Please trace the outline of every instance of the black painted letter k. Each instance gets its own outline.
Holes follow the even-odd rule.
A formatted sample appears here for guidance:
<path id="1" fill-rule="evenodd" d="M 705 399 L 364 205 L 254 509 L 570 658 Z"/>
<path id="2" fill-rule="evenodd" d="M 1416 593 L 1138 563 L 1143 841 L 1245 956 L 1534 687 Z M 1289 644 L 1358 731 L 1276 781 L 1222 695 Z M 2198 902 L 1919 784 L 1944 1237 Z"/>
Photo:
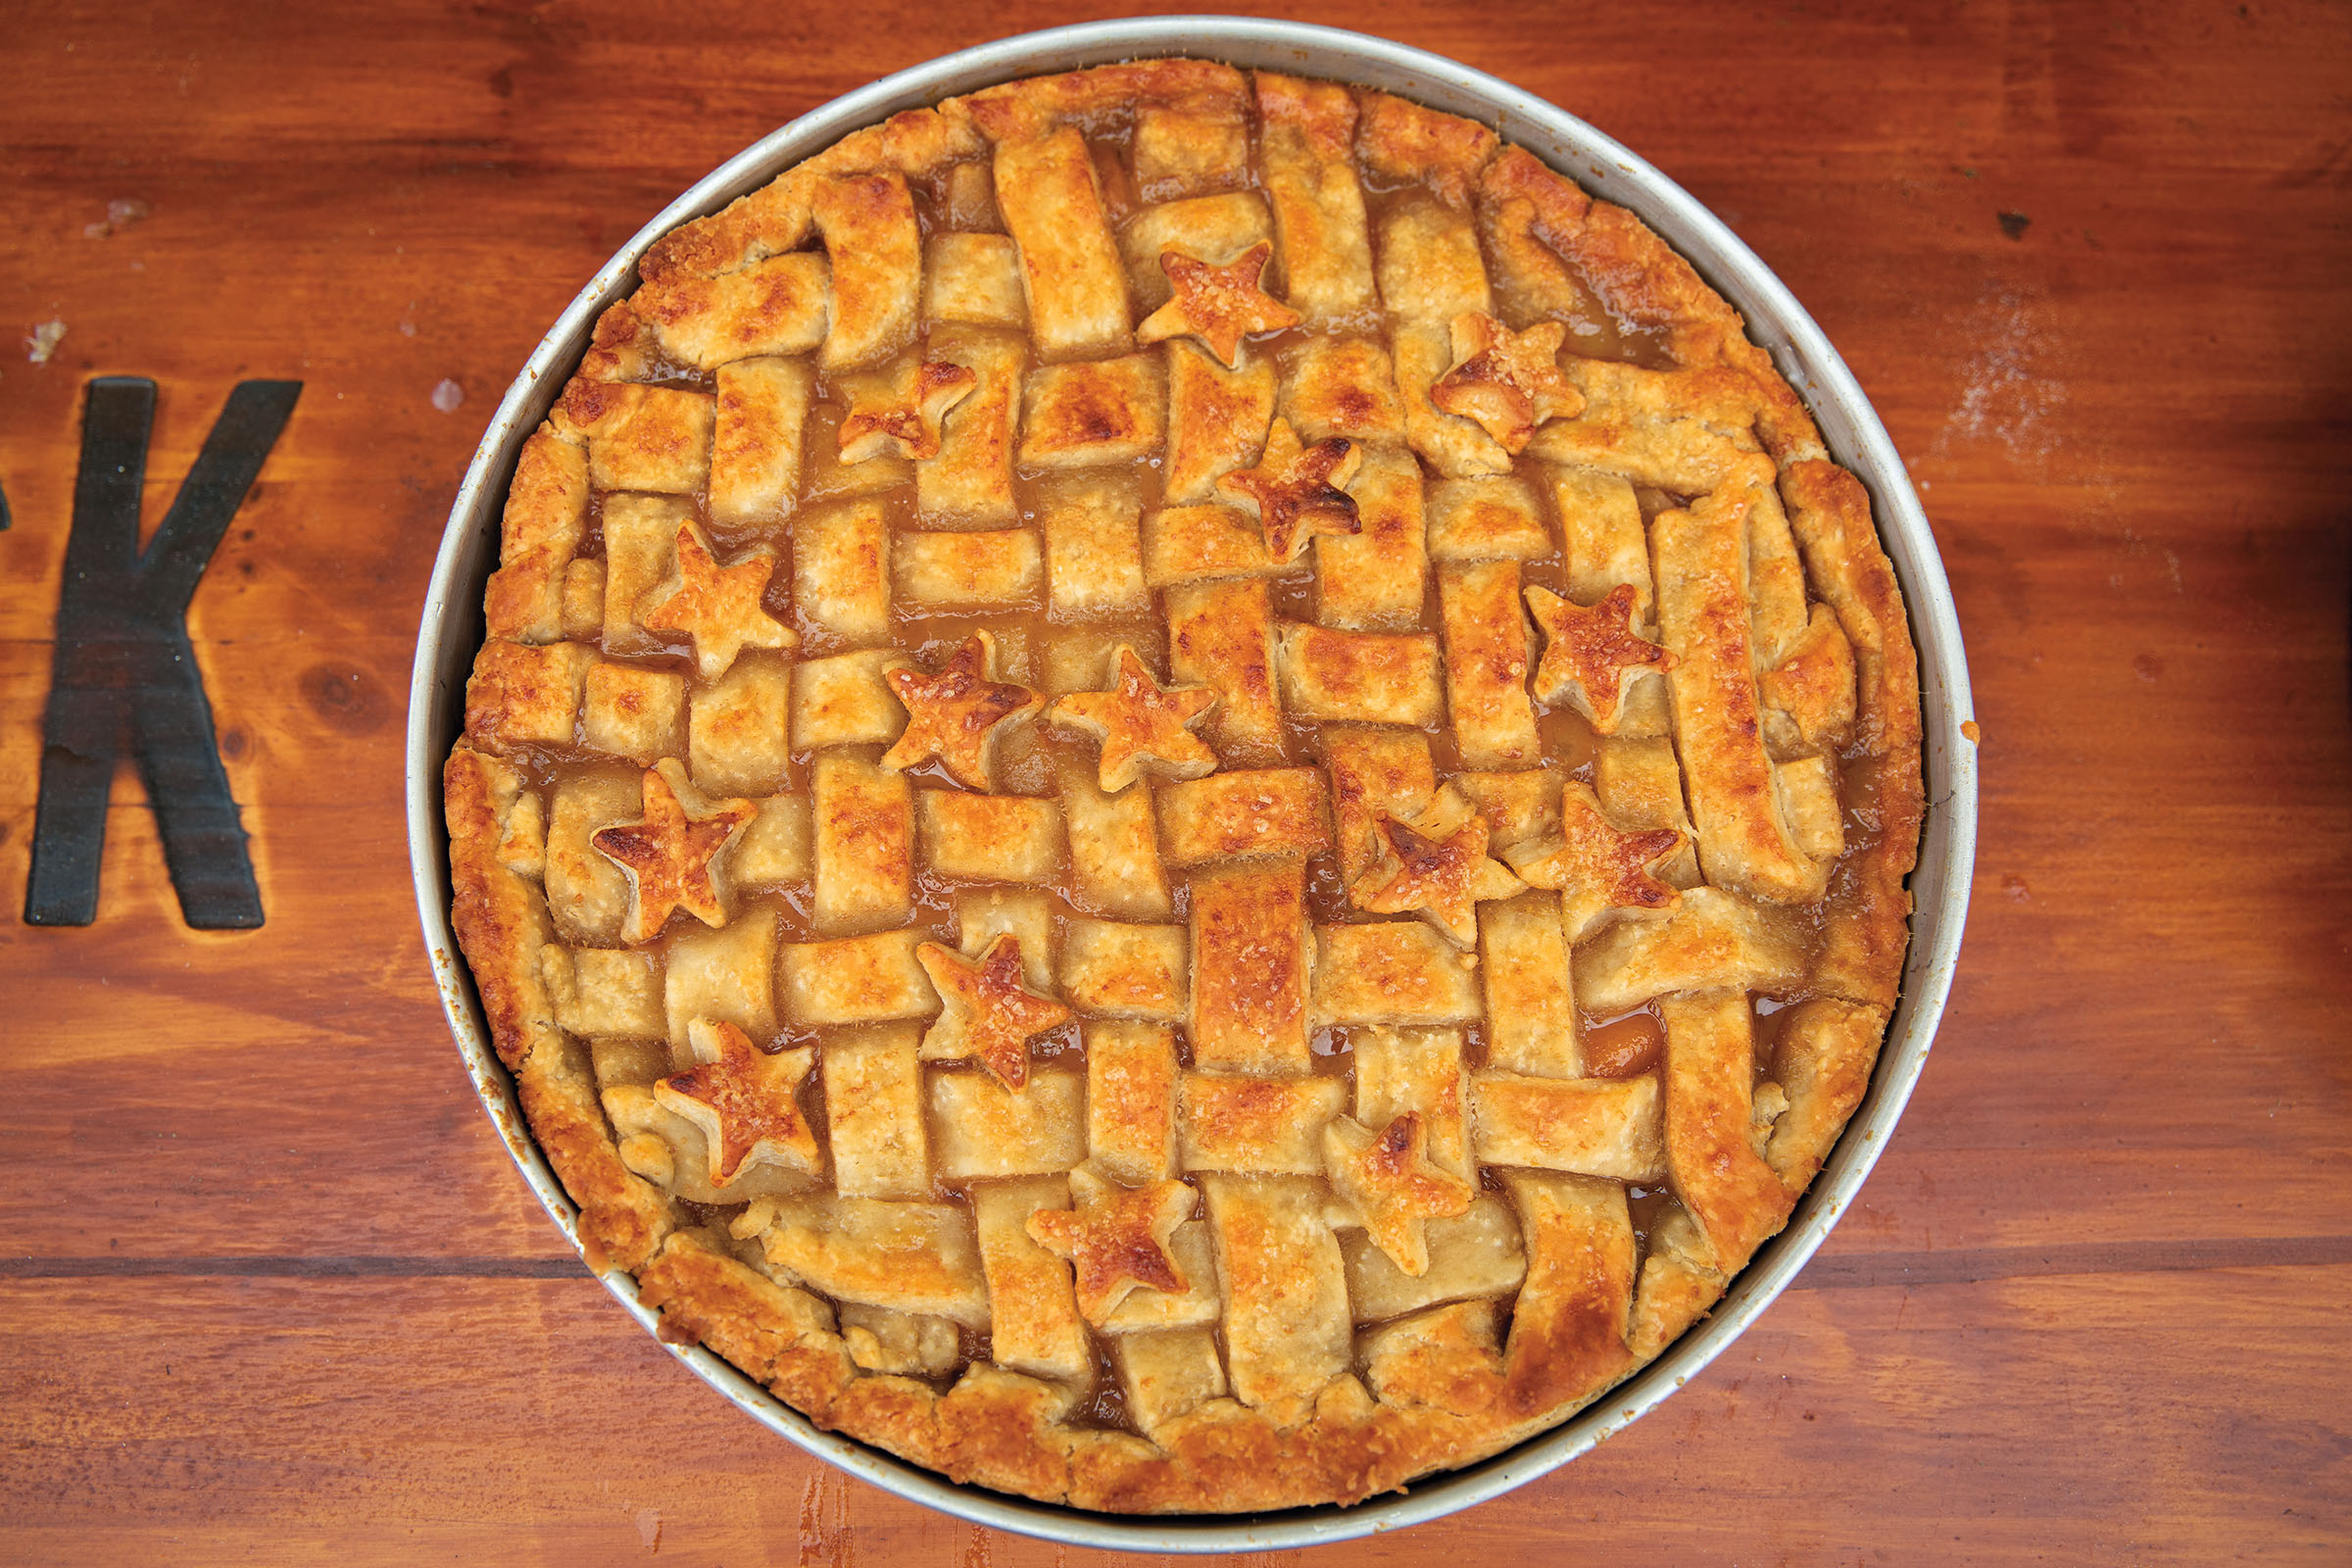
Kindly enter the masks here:
<path id="1" fill-rule="evenodd" d="M 83 925 L 95 918 L 110 781 L 118 759 L 128 753 L 139 764 L 183 915 L 191 928 L 258 928 L 265 919 L 244 831 L 216 744 L 209 703 L 185 625 L 186 609 L 210 560 L 293 410 L 301 382 L 249 380 L 236 387 L 148 547 L 138 550 L 140 499 L 156 399 L 155 382 L 143 378 L 100 377 L 89 382 L 72 528 L 66 554 L 24 919 L 34 925 Z"/>

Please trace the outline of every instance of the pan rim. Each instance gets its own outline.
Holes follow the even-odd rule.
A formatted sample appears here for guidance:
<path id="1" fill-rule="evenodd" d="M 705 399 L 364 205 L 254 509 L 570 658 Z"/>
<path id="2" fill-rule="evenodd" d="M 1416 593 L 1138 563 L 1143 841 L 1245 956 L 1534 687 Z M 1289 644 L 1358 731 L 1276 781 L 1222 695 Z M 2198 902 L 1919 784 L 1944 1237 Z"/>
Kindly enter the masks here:
<path id="1" fill-rule="evenodd" d="M 1601 195 L 1638 213 L 1733 303 L 1814 414 L 1833 456 L 1863 481 L 1903 590 L 1922 665 L 1928 807 L 1902 993 L 1867 1097 L 1783 1232 L 1753 1258 L 1710 1316 L 1630 1379 L 1565 1422 L 1495 1456 L 1379 1498 L 1259 1515 L 1120 1516 L 1033 1501 L 959 1483 L 818 1427 L 702 1347 L 664 1347 L 737 1407 L 801 1448 L 887 1491 L 969 1522 L 1072 1545 L 1183 1554 L 1330 1544 L 1435 1519 L 1499 1495 L 1554 1470 L 1613 1436 L 1697 1375 L 1788 1287 L 1847 1207 L 1889 1138 L 1924 1067 L 1960 952 L 1974 860 L 1978 786 L 1969 679 L 1958 617 L 1929 523 L 1890 439 L 1852 373 L 1791 293 L 1721 220 L 1646 162 L 1580 119 L 1508 82 L 1429 52 L 1352 31 L 1283 21 L 1208 15 L 1090 23 L 1017 35 L 929 61 L 834 99 L 756 142 L 673 200 L 601 267 L 545 335 L 500 403 L 454 502 L 427 591 L 411 683 L 406 766 L 410 853 L 422 931 L 449 1025 L 476 1090 L 522 1174 L 576 1250 L 576 1211 L 531 1138 L 488 1037 L 451 924 L 440 766 L 457 735 L 465 672 L 481 638 L 479 588 L 495 554 L 499 506 L 517 452 L 585 348 L 597 315 L 633 285 L 637 260 L 660 235 L 762 184 L 783 169 L 888 115 L 994 82 L 1140 56 L 1182 54 L 1381 86 L 1486 122 Z M 631 1276 L 609 1268 L 597 1276 L 650 1334 L 659 1315 L 638 1300 Z"/>

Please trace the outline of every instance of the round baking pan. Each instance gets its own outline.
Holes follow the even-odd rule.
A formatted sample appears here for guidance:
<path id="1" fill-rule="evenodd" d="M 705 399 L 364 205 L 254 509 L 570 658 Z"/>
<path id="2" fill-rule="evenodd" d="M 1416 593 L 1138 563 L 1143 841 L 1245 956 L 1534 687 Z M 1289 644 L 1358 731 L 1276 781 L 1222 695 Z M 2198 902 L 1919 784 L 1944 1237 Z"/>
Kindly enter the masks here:
<path id="1" fill-rule="evenodd" d="M 519 451 L 583 355 L 597 316 L 635 287 L 637 258 L 663 232 L 720 208 L 855 130 L 906 110 L 1004 80 L 1140 57 L 1182 54 L 1379 87 L 1483 122 L 1651 225 L 1738 309 L 1814 414 L 1831 454 L 1865 484 L 1905 596 L 1922 668 L 1927 811 L 1903 990 L 1867 1097 L 1783 1233 L 1757 1252 L 1711 1315 L 1628 1381 L 1562 1425 L 1493 1458 L 1362 1503 L 1239 1516 L 1115 1516 L 1046 1504 L 957 1483 L 824 1430 L 700 1347 L 667 1347 L 696 1374 L 749 1415 L 799 1446 L 885 1490 L 974 1523 L 1079 1545 L 1173 1552 L 1240 1551 L 1328 1544 L 1427 1521 L 1498 1495 L 1572 1460 L 1650 1409 L 1705 1367 L 1790 1283 L 1851 1200 L 1891 1133 L 1924 1065 L 1959 954 L 1975 851 L 1977 780 L 1970 689 L 1955 609 L 1928 521 L 1885 429 L 1844 363 L 1791 294 L 1715 216 L 1629 150 L 1571 115 L 1508 83 L 1436 55 L 1362 34 L 1286 22 L 1210 16 L 1102 22 L 1024 34 L 937 59 L 839 98 L 757 142 L 672 202 L 602 267 L 542 340 L 499 406 L 466 472 L 446 528 L 423 610 L 410 694 L 407 795 L 411 858 L 426 949 L 463 1061 L 524 1177 L 576 1248 L 576 1211 L 533 1141 L 487 1035 L 477 997 L 453 936 L 439 771 L 462 726 L 464 685 L 482 636 L 481 594 L 497 556 L 502 502 Z M 602 1282 L 650 1333 L 658 1322 L 625 1273 L 607 1271 Z"/>

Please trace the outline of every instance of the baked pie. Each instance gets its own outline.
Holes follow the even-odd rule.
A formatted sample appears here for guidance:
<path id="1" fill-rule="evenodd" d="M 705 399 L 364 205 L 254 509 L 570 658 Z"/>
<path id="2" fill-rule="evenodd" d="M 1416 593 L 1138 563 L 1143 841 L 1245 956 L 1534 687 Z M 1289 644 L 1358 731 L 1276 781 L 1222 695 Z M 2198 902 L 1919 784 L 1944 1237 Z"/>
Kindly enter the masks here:
<path id="1" fill-rule="evenodd" d="M 967 1482 L 1097 1510 L 1219 1512 L 1353 1500 L 1493 1453 L 1583 1407 L 1685 1332 L 1789 1214 L 1862 1097 L 1896 997 L 1923 804 L 1917 662 L 1868 501 L 1734 311 L 1650 230 L 1479 124 L 1339 83 L 1165 59 L 1006 83 L 861 131 L 656 245 L 517 464 L 446 796 L 458 933 L 536 1139 L 574 1199 L 592 1263 L 629 1272 L 673 1340 L 704 1343 L 815 1421 Z"/>

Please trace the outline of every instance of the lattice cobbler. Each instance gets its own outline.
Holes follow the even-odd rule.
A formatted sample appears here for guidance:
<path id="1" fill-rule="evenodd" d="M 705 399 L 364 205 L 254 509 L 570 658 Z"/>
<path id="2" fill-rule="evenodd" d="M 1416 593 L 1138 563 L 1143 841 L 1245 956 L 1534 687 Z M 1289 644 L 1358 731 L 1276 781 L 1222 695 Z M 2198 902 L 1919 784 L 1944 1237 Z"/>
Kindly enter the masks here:
<path id="1" fill-rule="evenodd" d="M 816 1421 L 965 1481 L 1097 1509 L 1227 1511 L 1362 1498 L 1550 1427 L 1642 1365 L 1706 1311 L 1809 1183 L 1862 1096 L 1896 996 L 1922 806 L 1916 657 L 1867 500 L 1735 313 L 1645 226 L 1480 126 L 1379 92 L 1194 61 L 1155 61 L 1005 84 L 864 130 L 657 244 L 517 465 L 447 796 L 457 929 L 537 1139 L 576 1201 L 592 1258 L 628 1272 L 677 1340 L 700 1340 Z"/>

